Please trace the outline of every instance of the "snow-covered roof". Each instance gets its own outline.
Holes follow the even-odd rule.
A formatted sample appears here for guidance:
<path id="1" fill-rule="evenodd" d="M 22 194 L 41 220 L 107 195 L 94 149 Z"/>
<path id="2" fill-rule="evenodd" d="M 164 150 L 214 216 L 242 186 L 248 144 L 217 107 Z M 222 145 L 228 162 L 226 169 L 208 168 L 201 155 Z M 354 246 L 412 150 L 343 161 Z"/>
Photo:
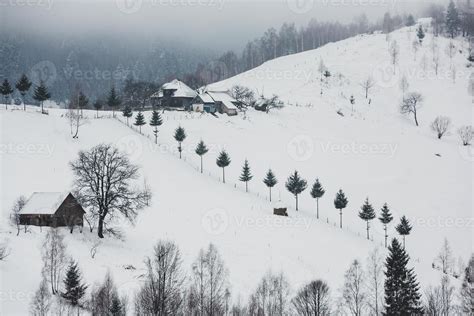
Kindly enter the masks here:
<path id="1" fill-rule="evenodd" d="M 162 97 L 163 95 L 163 90 L 174 90 L 174 92 L 173 96 L 176 97 L 194 98 L 198 95 L 196 91 L 191 88 L 181 81 L 177 79 L 173 80 L 173 81 L 163 84 L 159 92 L 155 93 L 152 97 Z"/>
<path id="2" fill-rule="evenodd" d="M 227 109 L 233 109 L 237 110 L 238 108 L 231 102 L 227 100 L 226 100 L 222 101 L 222 102 Z"/>
<path id="3" fill-rule="evenodd" d="M 235 106 L 234 102 L 238 102 L 236 100 L 226 92 L 222 92 L 208 91 L 207 94 L 216 102 L 222 102 L 226 108 L 231 109 L 235 109 L 235 110 L 239 109 Z"/>
<path id="4" fill-rule="evenodd" d="M 211 96 L 206 92 L 204 93 L 199 94 L 199 98 L 205 103 L 215 103 Z"/>
<path id="5" fill-rule="evenodd" d="M 20 214 L 46 214 L 50 215 L 55 213 L 61 204 L 66 198 L 70 192 L 34 192 L 28 200 L 20 212 Z"/>

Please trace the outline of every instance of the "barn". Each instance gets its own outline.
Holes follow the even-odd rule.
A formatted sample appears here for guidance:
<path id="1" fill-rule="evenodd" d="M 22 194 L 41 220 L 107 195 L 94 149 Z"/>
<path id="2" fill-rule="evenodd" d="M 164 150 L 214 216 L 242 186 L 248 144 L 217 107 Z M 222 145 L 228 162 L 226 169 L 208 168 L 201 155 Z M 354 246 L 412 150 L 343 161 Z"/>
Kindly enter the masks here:
<path id="1" fill-rule="evenodd" d="M 81 205 L 71 193 L 67 192 L 34 192 L 19 213 L 20 225 L 44 226 L 55 227 L 66 227 L 83 226 L 83 219 L 85 212 Z"/>
<path id="2" fill-rule="evenodd" d="M 166 108 L 171 109 L 191 109 L 193 99 L 199 94 L 184 83 L 177 79 L 173 80 L 173 81 L 163 84 L 159 91 L 151 96 L 152 102 L 154 106 Z"/>

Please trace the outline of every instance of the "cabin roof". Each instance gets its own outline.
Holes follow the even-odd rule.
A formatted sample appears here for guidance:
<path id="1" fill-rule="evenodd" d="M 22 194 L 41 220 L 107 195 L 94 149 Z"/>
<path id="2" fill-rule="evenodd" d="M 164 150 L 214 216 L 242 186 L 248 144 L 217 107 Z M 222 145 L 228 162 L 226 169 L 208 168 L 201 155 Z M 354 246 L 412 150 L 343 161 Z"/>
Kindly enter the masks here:
<path id="1" fill-rule="evenodd" d="M 66 198 L 70 193 L 68 192 L 34 192 L 28 200 L 22 209 L 19 213 L 22 214 L 43 214 L 50 215 L 55 214 L 59 207 Z"/>
<path id="2" fill-rule="evenodd" d="M 237 109 L 237 108 L 234 103 L 234 102 L 238 102 L 235 99 L 226 92 L 218 92 L 208 91 L 207 94 L 216 102 L 221 102 L 229 109 Z"/>
<path id="3" fill-rule="evenodd" d="M 173 80 L 173 81 L 163 84 L 160 90 L 151 97 L 163 97 L 163 90 L 174 90 L 173 97 L 193 98 L 197 96 L 197 92 L 178 79 Z"/>

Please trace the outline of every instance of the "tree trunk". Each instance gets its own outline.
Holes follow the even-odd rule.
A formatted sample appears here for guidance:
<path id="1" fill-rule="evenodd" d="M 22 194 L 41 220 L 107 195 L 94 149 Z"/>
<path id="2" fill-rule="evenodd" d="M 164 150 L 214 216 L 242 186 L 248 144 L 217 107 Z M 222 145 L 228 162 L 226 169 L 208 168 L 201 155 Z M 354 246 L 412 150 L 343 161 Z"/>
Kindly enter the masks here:
<path id="1" fill-rule="evenodd" d="M 180 142 L 178 147 L 180 159 L 182 158 L 182 149 L 181 144 Z"/>
<path id="2" fill-rule="evenodd" d="M 155 137 L 155 144 L 157 144 L 157 141 L 158 131 L 156 126 L 154 131 Z"/>
<path id="3" fill-rule="evenodd" d="M 248 182 L 245 182 L 246 188 L 246 193 L 248 193 Z"/>
<path id="4" fill-rule="evenodd" d="M 384 226 L 385 236 L 384 235 L 385 239 L 385 248 L 387 248 L 387 236 L 388 238 L 387 233 L 387 225 Z"/>
<path id="5" fill-rule="evenodd" d="M 204 157 L 200 156 L 201 162 L 201 175 L 203 172 L 203 158 Z"/>
<path id="6" fill-rule="evenodd" d="M 403 247 L 405 250 L 405 235 L 403 235 Z"/>
<path id="7" fill-rule="evenodd" d="M 340 209 L 340 228 L 342 229 L 343 228 L 342 215 L 342 209 Z"/>
<path id="8" fill-rule="evenodd" d="M 316 199 L 317 203 L 317 219 L 319 219 L 319 198 Z"/>
<path id="9" fill-rule="evenodd" d="M 296 204 L 296 211 L 298 211 L 298 196 L 299 195 L 295 194 Z"/>
<path id="10" fill-rule="evenodd" d="M 416 125 L 416 126 L 420 126 L 419 125 L 417 117 L 417 113 L 415 110 L 414 115 L 414 117 Z"/>
<path id="11" fill-rule="evenodd" d="M 223 183 L 225 183 L 225 169 L 223 166 L 222 170 L 223 168 Z"/>
<path id="12" fill-rule="evenodd" d="M 269 191 L 270 203 L 272 200 L 271 187 L 269 187 Z"/>
<path id="13" fill-rule="evenodd" d="M 369 229 L 369 222 L 367 219 L 366 223 L 367 221 L 367 239 L 370 240 Z"/>
<path id="14" fill-rule="evenodd" d="M 98 237 L 100 238 L 104 238 L 103 231 L 104 217 L 102 216 L 99 217 L 98 230 Z"/>

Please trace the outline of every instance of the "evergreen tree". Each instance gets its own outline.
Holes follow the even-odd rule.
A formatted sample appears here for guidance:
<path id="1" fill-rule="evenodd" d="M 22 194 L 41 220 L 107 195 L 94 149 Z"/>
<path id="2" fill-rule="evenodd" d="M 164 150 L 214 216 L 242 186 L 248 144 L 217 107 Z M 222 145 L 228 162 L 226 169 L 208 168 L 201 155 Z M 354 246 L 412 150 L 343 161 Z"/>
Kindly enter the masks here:
<path id="1" fill-rule="evenodd" d="M 177 142 L 178 142 L 178 148 L 180 159 L 182 158 L 182 143 L 185 139 L 187 135 L 186 134 L 185 130 L 180 125 L 175 131 L 174 137 Z"/>
<path id="2" fill-rule="evenodd" d="M 448 33 L 451 37 L 452 38 L 456 37 L 459 31 L 461 24 L 461 22 L 458 11 L 453 1 L 451 0 L 448 6 L 446 17 L 446 28 Z"/>
<path id="3" fill-rule="evenodd" d="M 340 228 L 342 229 L 343 226 L 342 221 L 342 210 L 347 207 L 348 201 L 348 200 L 342 190 L 339 190 L 334 201 L 335 208 L 339 210 L 340 212 Z"/>
<path id="4" fill-rule="evenodd" d="M 393 217 L 387 204 L 386 202 L 381 209 L 381 214 L 379 218 L 379 219 L 382 223 L 384 226 L 385 237 L 384 235 L 385 242 L 385 247 L 387 247 L 387 238 L 388 240 L 387 228 L 388 224 L 393 220 Z"/>
<path id="5" fill-rule="evenodd" d="M 100 117 L 99 116 L 99 110 L 102 109 L 103 105 L 103 104 L 102 100 L 98 99 L 94 102 L 93 107 L 95 108 L 96 112 L 96 118 Z"/>
<path id="6" fill-rule="evenodd" d="M 107 100 L 107 106 L 113 110 L 113 117 L 115 117 L 115 109 L 119 107 L 121 103 L 121 100 L 116 92 L 115 87 L 112 87 L 109 93 Z"/>
<path id="7" fill-rule="evenodd" d="M 225 183 L 225 167 L 229 166 L 231 162 L 230 158 L 226 151 L 221 151 L 216 161 L 217 166 L 223 169 L 223 183 Z"/>
<path id="8" fill-rule="evenodd" d="M 265 185 L 269 188 L 269 193 L 270 203 L 272 200 L 272 189 L 278 182 L 272 170 L 270 169 L 269 169 L 263 181 Z"/>
<path id="9" fill-rule="evenodd" d="M 110 316 L 124 316 L 125 314 L 123 310 L 122 302 L 121 301 L 116 292 L 114 294 L 111 301 L 110 312 Z"/>
<path id="10" fill-rule="evenodd" d="M 396 229 L 398 233 L 402 236 L 403 236 L 403 246 L 405 249 L 405 237 L 411 233 L 412 227 L 409 222 L 407 218 L 404 216 L 403 215 L 400 222 L 396 227 Z"/>
<path id="11" fill-rule="evenodd" d="M 423 42 L 424 37 L 425 39 L 425 33 L 423 29 L 423 26 L 420 24 L 417 30 L 417 36 L 420 44 L 424 43 Z"/>
<path id="12" fill-rule="evenodd" d="M 409 14 L 406 21 L 406 26 L 410 27 L 416 24 L 415 20 L 412 14 Z"/>
<path id="13" fill-rule="evenodd" d="M 294 195 L 295 196 L 296 204 L 296 211 L 298 211 L 299 210 L 298 205 L 298 195 L 304 191 L 307 187 L 307 181 L 301 178 L 296 170 L 287 180 L 286 184 L 285 185 L 288 191 Z"/>
<path id="14" fill-rule="evenodd" d="M 31 87 L 32 83 L 24 73 L 21 77 L 16 84 L 16 88 L 20 93 L 22 97 L 22 100 L 24 107 L 25 112 L 26 110 L 25 98 L 26 94 Z"/>
<path id="15" fill-rule="evenodd" d="M 70 305 L 75 306 L 80 305 L 82 299 L 85 294 L 87 287 L 86 285 L 82 283 L 82 277 L 77 265 L 74 261 L 71 261 L 66 274 L 66 277 L 63 282 L 65 291 L 60 294 Z"/>
<path id="16" fill-rule="evenodd" d="M 153 110 L 151 119 L 149 124 L 154 128 L 153 132 L 155 137 L 155 144 L 157 144 L 158 131 L 158 127 L 162 125 L 163 123 L 162 119 L 158 111 L 154 110 Z"/>
<path id="17" fill-rule="evenodd" d="M 198 144 L 195 150 L 196 154 L 200 156 L 201 169 L 201 173 L 203 173 L 203 156 L 209 151 L 204 142 L 201 140 Z"/>
<path id="18" fill-rule="evenodd" d="M 247 159 L 246 159 L 243 166 L 242 173 L 239 179 L 240 181 L 245 182 L 246 188 L 246 192 L 248 192 L 248 183 L 253 177 L 253 175 L 251 173 L 250 167 Z"/>
<path id="19" fill-rule="evenodd" d="M 130 106 L 128 105 L 127 105 L 123 108 L 122 113 L 122 115 L 126 118 L 127 126 L 129 126 L 129 118 L 133 116 L 133 112 Z"/>
<path id="20" fill-rule="evenodd" d="M 466 315 L 474 315 L 474 301 L 473 297 L 474 289 L 474 255 L 471 255 L 471 257 L 467 267 L 465 268 L 463 281 L 461 286 L 460 295 L 460 305 L 462 312 Z"/>
<path id="21" fill-rule="evenodd" d="M 317 205 L 317 219 L 319 219 L 319 200 L 325 193 L 325 191 L 318 179 L 317 178 L 315 182 L 313 185 L 312 189 L 310 193 L 312 197 L 312 198 L 316 199 Z"/>
<path id="22" fill-rule="evenodd" d="M 0 87 L 0 94 L 2 94 L 4 98 L 4 102 L 6 107 L 6 109 L 8 109 L 7 104 L 9 96 L 13 93 L 13 90 L 8 80 L 6 79 L 5 78 L 1 86 Z"/>
<path id="23" fill-rule="evenodd" d="M 41 81 L 39 86 L 36 87 L 34 93 L 33 97 L 36 101 L 40 102 L 41 106 L 41 112 L 44 113 L 43 106 L 44 101 L 50 99 L 51 95 L 48 90 L 43 81 Z"/>
<path id="24" fill-rule="evenodd" d="M 385 274 L 386 278 L 384 286 L 385 290 L 385 311 L 384 315 L 422 315 L 423 311 L 420 301 L 421 296 L 419 292 L 419 286 L 413 269 L 408 269 L 407 265 L 409 261 L 409 256 L 401 246 L 397 239 L 393 239 L 391 246 L 388 248 L 389 252 L 385 265 L 386 269 Z"/>
<path id="25" fill-rule="evenodd" d="M 370 240 L 369 229 L 370 229 L 369 222 L 375 218 L 376 216 L 373 206 L 369 203 L 369 199 L 367 197 L 366 199 L 362 207 L 361 206 L 361 211 L 359 212 L 359 216 L 362 220 L 366 221 L 367 229 L 366 227 L 367 233 L 367 239 Z"/>
<path id="26" fill-rule="evenodd" d="M 78 105 L 81 111 L 81 118 L 83 115 L 83 109 L 87 107 L 89 103 L 89 99 L 84 95 L 82 91 L 79 92 L 78 101 Z"/>
<path id="27" fill-rule="evenodd" d="M 140 110 L 135 118 L 135 120 L 134 125 L 139 127 L 139 131 L 141 134 L 141 127 L 146 124 L 144 116 L 142 112 Z"/>

